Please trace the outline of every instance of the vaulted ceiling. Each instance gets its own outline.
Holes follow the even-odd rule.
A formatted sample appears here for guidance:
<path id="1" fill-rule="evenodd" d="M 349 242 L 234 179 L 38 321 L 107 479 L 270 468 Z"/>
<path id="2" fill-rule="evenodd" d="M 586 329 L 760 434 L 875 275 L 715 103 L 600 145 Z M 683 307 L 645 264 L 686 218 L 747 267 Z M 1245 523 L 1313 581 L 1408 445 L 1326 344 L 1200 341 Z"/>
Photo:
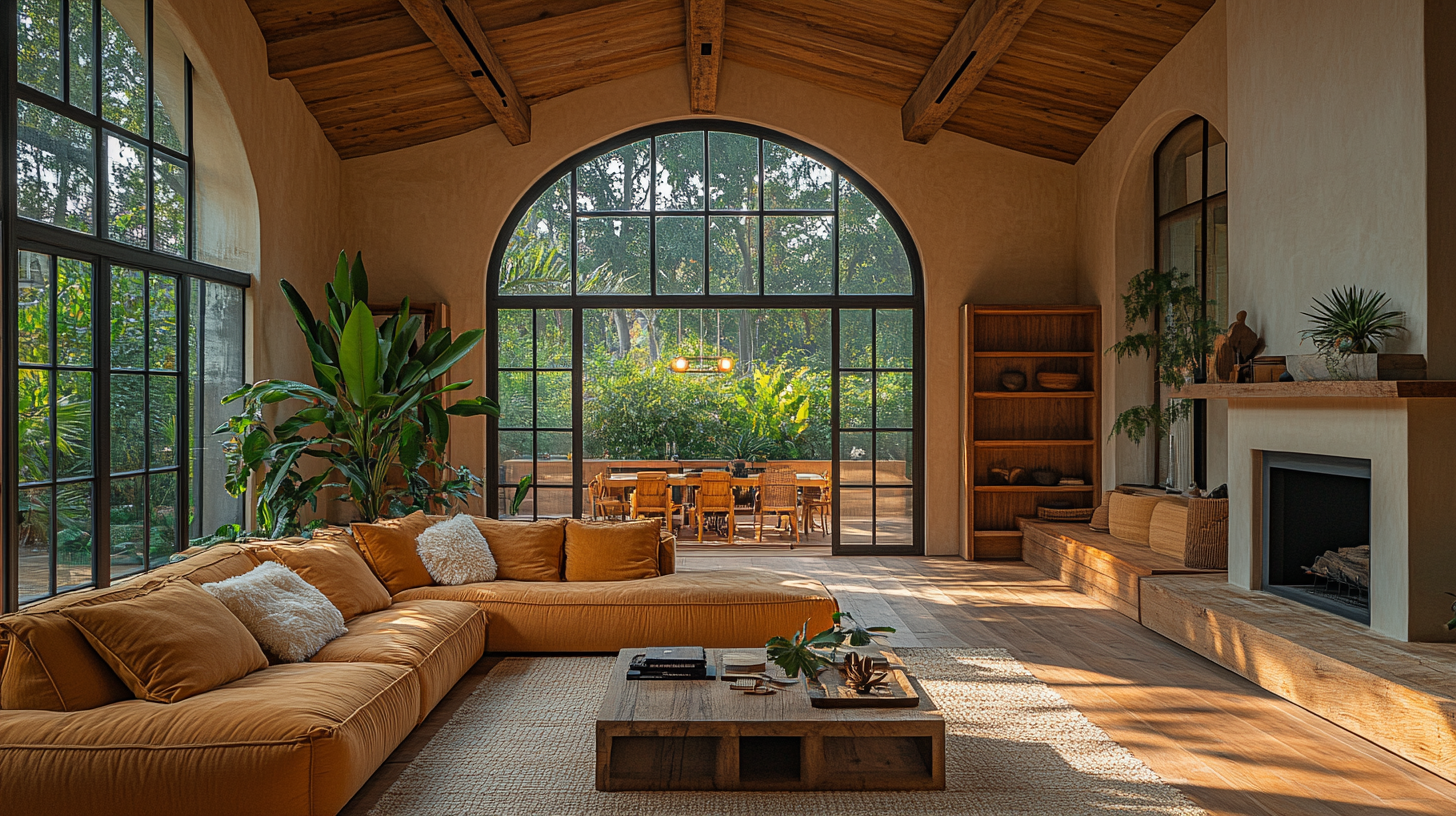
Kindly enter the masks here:
<path id="1" fill-rule="evenodd" d="M 512 144 L 530 139 L 530 105 L 582 88 L 675 64 L 689 73 L 690 91 L 683 110 L 713 111 L 722 59 L 739 62 L 900 108 L 905 138 L 924 143 L 942 128 L 1034 155 L 1074 163 L 1144 77 L 1208 10 L 1214 0 L 247 0 L 268 43 L 270 74 L 291 81 L 341 157 L 360 157 L 424 143 L 498 123 Z"/>

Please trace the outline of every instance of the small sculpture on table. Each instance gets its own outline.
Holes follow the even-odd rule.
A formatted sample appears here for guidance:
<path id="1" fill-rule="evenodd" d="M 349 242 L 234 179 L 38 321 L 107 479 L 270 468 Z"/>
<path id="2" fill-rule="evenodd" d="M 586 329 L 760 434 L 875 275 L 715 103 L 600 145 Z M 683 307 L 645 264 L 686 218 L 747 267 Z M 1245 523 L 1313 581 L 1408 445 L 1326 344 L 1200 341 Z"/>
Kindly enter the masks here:
<path id="1" fill-rule="evenodd" d="M 887 672 L 875 669 L 871 657 L 851 652 L 846 654 L 842 671 L 844 685 L 851 690 L 864 694 L 877 693 L 876 689 L 887 688 Z"/>
<path id="2" fill-rule="evenodd" d="M 1213 357 L 1213 374 L 1217 382 L 1241 382 L 1252 381 L 1252 362 L 1265 347 L 1264 340 L 1246 324 L 1247 311 L 1240 311 L 1226 333 L 1215 338 Z"/>

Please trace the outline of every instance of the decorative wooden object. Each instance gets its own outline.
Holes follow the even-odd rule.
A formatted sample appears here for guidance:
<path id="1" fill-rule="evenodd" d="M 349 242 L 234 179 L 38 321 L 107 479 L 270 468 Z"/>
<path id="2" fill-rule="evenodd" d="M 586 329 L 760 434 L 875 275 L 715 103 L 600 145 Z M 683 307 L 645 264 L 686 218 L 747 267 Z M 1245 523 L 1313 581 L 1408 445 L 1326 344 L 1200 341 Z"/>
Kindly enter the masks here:
<path id="1" fill-rule="evenodd" d="M 786 687 L 769 696 L 748 696 L 717 680 L 630 682 L 625 679 L 627 665 L 640 648 L 620 651 L 596 720 L 596 789 L 605 791 L 646 790 L 943 790 L 945 786 L 945 721 L 930 699 L 921 692 L 915 708 L 813 708 L 802 682 Z M 725 650 L 708 649 L 708 659 L 716 664 Z"/>
<path id="2" fill-rule="evenodd" d="M 1015 559 L 1022 557 L 1017 517 L 1034 517 L 1041 505 L 1054 502 L 1069 508 L 1094 508 L 1100 495 L 1100 310 L 1099 306 L 966 305 L 962 307 L 962 475 L 963 509 L 961 555 L 968 560 Z M 1009 370 L 1037 373 L 1024 391 L 1002 391 L 1001 375 Z M 1045 471 L 1080 480 L 1084 484 L 1036 484 L 1030 473 Z M 1041 382 L 1046 374 L 1059 374 L 1077 390 L 1050 390 Z"/>
<path id="3" fill-rule="evenodd" d="M 875 669 L 871 666 L 866 669 L 874 674 L 882 675 L 875 684 L 888 689 L 888 694 L 882 696 L 857 690 L 850 685 L 849 669 L 828 668 L 816 678 L 808 681 L 808 696 L 812 707 L 822 709 L 915 708 L 920 705 L 921 699 L 902 667 L 893 666 Z"/>
<path id="4" fill-rule="evenodd" d="M 1170 397 L 1194 399 L 1299 398 L 1380 398 L 1387 399 L 1456 398 L 1456 381 L 1444 380 L 1372 380 L 1358 381 L 1312 380 L 1293 382 L 1250 383 L 1211 383 L 1186 385 L 1171 392 Z"/>

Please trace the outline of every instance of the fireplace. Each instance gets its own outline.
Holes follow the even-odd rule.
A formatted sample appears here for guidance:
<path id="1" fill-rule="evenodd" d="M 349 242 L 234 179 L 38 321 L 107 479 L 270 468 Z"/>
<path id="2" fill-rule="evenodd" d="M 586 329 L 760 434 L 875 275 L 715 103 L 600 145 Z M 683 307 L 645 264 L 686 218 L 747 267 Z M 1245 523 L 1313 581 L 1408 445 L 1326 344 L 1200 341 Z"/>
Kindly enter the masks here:
<path id="1" fill-rule="evenodd" d="M 1366 624 L 1370 624 L 1371 460 L 1331 456 L 1275 452 L 1263 453 L 1263 588 L 1267 591 Z"/>

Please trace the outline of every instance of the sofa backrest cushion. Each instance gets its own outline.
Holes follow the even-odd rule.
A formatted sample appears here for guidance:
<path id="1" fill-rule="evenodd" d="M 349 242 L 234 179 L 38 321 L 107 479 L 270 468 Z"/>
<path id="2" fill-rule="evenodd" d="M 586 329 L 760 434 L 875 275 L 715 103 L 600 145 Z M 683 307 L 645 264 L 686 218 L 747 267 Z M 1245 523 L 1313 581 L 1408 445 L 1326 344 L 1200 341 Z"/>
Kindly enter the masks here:
<path id="1" fill-rule="evenodd" d="M 180 561 L 167 564 L 146 574 L 145 580 L 150 581 L 172 578 L 184 578 L 197 585 L 224 580 L 251 571 L 259 563 L 240 544 L 221 544 Z"/>
<path id="2" fill-rule="evenodd" d="M 675 557 L 676 537 L 670 533 L 663 531 L 659 540 L 658 557 L 658 570 L 660 575 L 675 574 Z"/>
<path id="3" fill-rule="evenodd" d="M 374 523 L 354 523 L 351 527 L 353 535 L 365 560 L 391 595 L 409 589 L 432 584 L 433 580 L 418 555 L 416 537 L 431 525 L 424 513 L 419 511 L 402 518 L 381 520 Z"/>
<path id="4" fill-rule="evenodd" d="M 250 545 L 258 561 L 276 561 L 282 563 L 323 594 L 339 611 L 346 621 L 360 615 L 385 609 L 391 605 L 390 593 L 376 576 L 355 547 L 336 534 L 300 544 L 265 542 Z"/>
<path id="5" fill-rule="evenodd" d="M 260 647 L 248 630 L 220 601 L 187 580 L 172 580 L 153 585 L 132 598 L 94 605 L 75 605 L 60 611 L 80 629 L 95 650 L 138 699 L 159 702 L 176 702 L 234 681 L 269 665 Z"/>
<path id="6" fill-rule="evenodd" d="M 497 580 L 558 582 L 563 580 L 563 564 L 566 519 L 552 519 L 526 523 L 499 520 L 482 517 L 471 517 L 486 539 L 497 566 Z"/>
<path id="7" fill-rule="evenodd" d="M 1153 512 L 1157 505 L 1168 500 L 1162 497 L 1130 494 L 1115 491 L 1111 496 L 1109 518 L 1109 530 L 1111 535 L 1122 540 L 1146 546 L 1150 544 L 1150 525 Z"/>
<path id="8" fill-rule="evenodd" d="M 565 526 L 565 556 L 564 573 L 566 581 L 619 581 L 657 577 L 660 573 L 658 568 L 661 524 L 656 518 L 624 522 L 582 521 L 570 519 Z"/>
<path id="9" fill-rule="evenodd" d="M 134 697 L 127 687 L 106 664 L 72 622 L 58 612 L 12 614 L 0 620 L 0 635 L 8 642 L 8 657 L 0 674 L 0 709 L 27 709 L 71 712 L 95 708 Z"/>

